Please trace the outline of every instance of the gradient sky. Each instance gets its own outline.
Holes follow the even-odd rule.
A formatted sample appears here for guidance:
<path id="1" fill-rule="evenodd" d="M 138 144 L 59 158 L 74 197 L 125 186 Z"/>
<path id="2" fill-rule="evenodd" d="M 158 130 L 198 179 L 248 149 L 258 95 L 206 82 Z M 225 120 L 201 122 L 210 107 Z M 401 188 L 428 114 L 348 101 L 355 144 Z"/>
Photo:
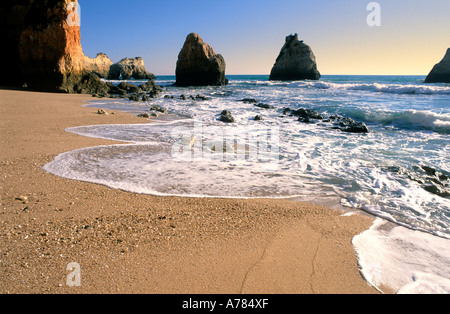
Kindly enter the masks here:
<path id="1" fill-rule="evenodd" d="M 83 49 L 86 55 L 94 58 L 98 52 L 106 53 L 114 63 L 123 58 L 140 56 L 144 59 L 147 70 L 157 75 L 174 75 L 177 58 L 186 37 L 191 32 L 196 32 L 218 53 L 223 55 L 227 64 L 227 74 L 269 74 L 287 35 L 297 33 L 313 50 L 317 59 L 319 71 L 323 74 L 346 74 L 427 75 L 433 66 L 442 59 L 450 45 L 450 0 L 377 0 L 381 7 L 381 27 L 368 27 L 366 20 L 368 15 L 367 6 L 372 0 L 228 0 L 224 1 L 204 0 L 137 0 L 133 1 L 79 0 L 81 8 L 81 32 Z"/>

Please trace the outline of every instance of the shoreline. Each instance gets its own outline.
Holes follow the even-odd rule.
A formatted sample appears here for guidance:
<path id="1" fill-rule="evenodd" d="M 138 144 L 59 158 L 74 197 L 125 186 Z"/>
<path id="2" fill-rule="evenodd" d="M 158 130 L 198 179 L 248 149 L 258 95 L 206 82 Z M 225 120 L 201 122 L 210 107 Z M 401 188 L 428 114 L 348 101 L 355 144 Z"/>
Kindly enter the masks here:
<path id="1" fill-rule="evenodd" d="M 67 127 L 104 124 L 141 124 L 149 121 L 118 110 L 110 115 L 97 115 L 97 109 L 83 106 L 83 102 L 92 101 L 91 95 L 52 94 L 12 90 L 0 90 L 0 118 L 2 155 L 0 161 L 1 168 L 0 247 L 0 293 L 163 293 L 216 294 L 255 293 L 270 294 L 349 293 L 353 294 L 380 293 L 361 277 L 351 239 L 372 227 L 374 217 L 367 215 L 343 215 L 341 211 L 314 204 L 278 199 L 236 199 L 163 197 L 135 194 L 95 184 L 65 179 L 51 175 L 40 168 L 59 154 L 76 149 L 101 145 L 120 144 L 120 142 L 86 137 L 66 132 Z M 66 284 L 68 263 L 79 263 L 82 274 L 80 287 L 70 287 Z"/>

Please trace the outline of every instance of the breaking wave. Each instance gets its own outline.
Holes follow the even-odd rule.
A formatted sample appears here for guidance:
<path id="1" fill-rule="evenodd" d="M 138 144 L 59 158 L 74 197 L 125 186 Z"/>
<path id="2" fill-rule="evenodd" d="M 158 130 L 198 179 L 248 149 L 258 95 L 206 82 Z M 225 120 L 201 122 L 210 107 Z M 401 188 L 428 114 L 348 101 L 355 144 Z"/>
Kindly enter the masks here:
<path id="1" fill-rule="evenodd" d="M 398 94 L 407 94 L 430 95 L 442 94 L 443 95 L 450 95 L 450 87 L 444 86 L 429 85 L 399 84 L 392 84 L 370 83 L 365 84 L 361 83 L 336 83 L 321 81 L 319 82 L 297 82 L 289 83 L 289 87 L 310 88 L 337 90 L 354 90 Z"/>

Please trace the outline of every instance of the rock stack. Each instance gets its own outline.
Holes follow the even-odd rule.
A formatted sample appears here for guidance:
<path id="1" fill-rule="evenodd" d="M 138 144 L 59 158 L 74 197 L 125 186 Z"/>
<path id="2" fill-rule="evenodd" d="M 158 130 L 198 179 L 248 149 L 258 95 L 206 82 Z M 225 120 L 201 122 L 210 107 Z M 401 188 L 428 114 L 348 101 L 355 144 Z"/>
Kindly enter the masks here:
<path id="1" fill-rule="evenodd" d="M 440 63 L 436 64 L 425 80 L 425 83 L 450 83 L 450 49 L 449 47 L 446 53 L 446 54 Z"/>
<path id="2" fill-rule="evenodd" d="M 318 80 L 321 76 L 318 70 L 315 56 L 310 47 L 303 42 L 298 40 L 298 34 L 286 36 L 286 41 L 278 57 L 270 75 L 270 80 Z"/>
<path id="3" fill-rule="evenodd" d="M 94 73 L 101 78 L 106 78 L 109 76 L 111 65 L 112 67 L 113 63 L 106 54 L 102 53 L 99 53 L 95 59 L 92 59 L 86 56 L 85 57 L 85 64 L 84 66 L 86 71 L 93 73 Z"/>
<path id="4" fill-rule="evenodd" d="M 183 47 L 178 57 L 176 72 L 176 86 L 225 86 L 228 82 L 225 75 L 226 64 L 224 58 L 220 55 L 215 53 L 212 47 L 203 42 L 202 38 L 197 34 L 191 32 L 187 37 Z"/>
<path id="5" fill-rule="evenodd" d="M 135 58 L 125 58 L 110 67 L 109 75 L 108 78 L 112 80 L 116 80 L 120 79 L 127 80 L 131 79 L 131 78 L 139 80 L 146 79 L 155 79 L 155 76 L 151 73 L 147 72 L 145 68 L 144 61 L 140 56 Z"/>

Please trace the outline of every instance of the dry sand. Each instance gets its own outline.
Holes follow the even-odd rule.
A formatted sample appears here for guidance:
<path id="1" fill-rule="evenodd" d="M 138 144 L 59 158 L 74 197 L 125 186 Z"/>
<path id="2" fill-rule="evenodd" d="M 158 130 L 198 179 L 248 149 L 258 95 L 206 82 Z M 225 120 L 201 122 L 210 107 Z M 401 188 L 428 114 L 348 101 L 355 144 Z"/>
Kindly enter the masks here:
<path id="1" fill-rule="evenodd" d="M 362 294 L 379 292 L 367 284 L 360 275 L 351 239 L 371 226 L 374 218 L 361 215 L 342 216 L 342 212 L 317 205 L 286 200 L 257 200 L 201 199 L 139 195 L 109 188 L 99 185 L 63 179 L 47 173 L 40 168 L 60 153 L 79 148 L 114 143 L 109 141 L 78 136 L 64 131 L 66 127 L 100 124 L 149 123 L 146 119 L 119 112 L 107 115 L 97 115 L 97 109 L 82 107 L 83 102 L 92 100 L 91 96 L 81 95 L 51 94 L 21 91 L 0 90 L 0 196 L 0 293 L 153 293 L 246 294 L 263 293 L 276 294 L 343 293 Z M 79 263 L 81 271 L 81 287 L 69 287 L 66 283 L 68 275 L 67 265 L 72 262 Z"/>

